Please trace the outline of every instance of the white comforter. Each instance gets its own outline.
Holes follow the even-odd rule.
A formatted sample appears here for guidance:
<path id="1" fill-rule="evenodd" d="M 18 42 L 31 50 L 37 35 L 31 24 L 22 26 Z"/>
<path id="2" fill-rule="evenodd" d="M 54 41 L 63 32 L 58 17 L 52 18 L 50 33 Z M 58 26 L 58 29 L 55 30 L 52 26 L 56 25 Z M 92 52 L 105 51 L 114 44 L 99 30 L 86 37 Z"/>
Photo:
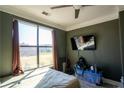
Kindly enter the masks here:
<path id="1" fill-rule="evenodd" d="M 69 88 L 74 87 L 80 87 L 79 82 L 76 78 L 77 77 L 75 77 L 71 75 L 66 74 L 62 72 L 51 69 L 48 69 L 47 71 L 43 76 L 41 80 L 36 86 L 38 88 L 54 88 L 52 87 L 60 88 L 71 87 Z"/>
<path id="2" fill-rule="evenodd" d="M 13 77 L 13 76 L 6 80 L 5 81 L 5 82 L 0 85 L 0 87 L 7 88 L 75 88 L 80 87 L 79 82 L 76 77 L 75 77 L 71 75 L 66 74 L 62 72 L 54 70 L 49 68 L 42 69 L 38 68 L 40 69 L 32 70 L 34 71 L 25 72 L 25 74 L 19 76 Z"/>

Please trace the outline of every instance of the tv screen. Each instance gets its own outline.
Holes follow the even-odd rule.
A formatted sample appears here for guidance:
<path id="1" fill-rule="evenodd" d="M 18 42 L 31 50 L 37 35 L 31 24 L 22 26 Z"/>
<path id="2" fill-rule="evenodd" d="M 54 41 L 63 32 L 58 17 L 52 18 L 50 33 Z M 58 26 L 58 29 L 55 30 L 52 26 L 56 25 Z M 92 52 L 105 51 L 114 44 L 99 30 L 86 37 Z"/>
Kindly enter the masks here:
<path id="1" fill-rule="evenodd" d="M 72 50 L 77 50 L 77 46 L 74 38 L 71 38 L 71 40 Z"/>
<path id="2" fill-rule="evenodd" d="M 72 40 L 70 41 L 74 41 L 70 43 L 72 43 L 72 49 L 74 50 L 78 50 L 76 49 L 81 50 L 95 50 L 96 48 L 95 42 L 96 44 L 95 40 L 95 36 L 93 35 L 88 35 L 84 36 L 76 36 L 70 39 Z"/>

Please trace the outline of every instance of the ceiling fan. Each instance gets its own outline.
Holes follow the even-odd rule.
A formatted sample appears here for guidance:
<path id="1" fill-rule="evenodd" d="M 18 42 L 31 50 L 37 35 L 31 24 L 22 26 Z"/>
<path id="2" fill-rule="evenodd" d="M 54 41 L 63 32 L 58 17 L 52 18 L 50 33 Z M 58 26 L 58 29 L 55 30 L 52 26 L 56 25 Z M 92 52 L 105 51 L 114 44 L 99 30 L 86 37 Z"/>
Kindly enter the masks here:
<path id="1" fill-rule="evenodd" d="M 51 9 L 55 9 L 68 7 L 73 7 L 75 10 L 75 19 L 77 19 L 78 18 L 81 7 L 85 7 L 90 6 L 92 5 L 58 5 L 60 6 L 55 6 L 51 7 Z"/>

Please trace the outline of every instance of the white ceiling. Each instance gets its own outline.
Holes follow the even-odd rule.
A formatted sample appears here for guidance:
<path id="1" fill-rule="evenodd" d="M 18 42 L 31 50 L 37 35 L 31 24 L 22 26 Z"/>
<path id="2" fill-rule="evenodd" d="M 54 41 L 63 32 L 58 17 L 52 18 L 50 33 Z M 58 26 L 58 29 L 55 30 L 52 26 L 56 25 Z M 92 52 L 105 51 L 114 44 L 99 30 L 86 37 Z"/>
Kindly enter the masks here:
<path id="1" fill-rule="evenodd" d="M 99 5 L 86 7 L 82 7 L 80 11 L 79 18 L 77 19 L 75 19 L 74 14 L 75 14 L 74 9 L 73 7 L 69 7 L 57 9 L 52 10 L 52 9 L 49 8 L 53 6 L 47 5 L 12 5 L 14 6 L 6 5 L 1 5 L 0 7 L 1 11 L 7 12 L 15 15 L 29 19 L 33 21 L 35 21 L 51 26 L 68 31 L 71 30 L 76 29 L 81 27 L 90 25 L 106 21 L 118 18 L 118 14 L 119 10 L 123 10 L 124 8 L 124 6 L 106 5 Z M 49 13 L 51 15 L 47 16 L 43 15 L 42 12 L 43 11 L 45 11 Z"/>

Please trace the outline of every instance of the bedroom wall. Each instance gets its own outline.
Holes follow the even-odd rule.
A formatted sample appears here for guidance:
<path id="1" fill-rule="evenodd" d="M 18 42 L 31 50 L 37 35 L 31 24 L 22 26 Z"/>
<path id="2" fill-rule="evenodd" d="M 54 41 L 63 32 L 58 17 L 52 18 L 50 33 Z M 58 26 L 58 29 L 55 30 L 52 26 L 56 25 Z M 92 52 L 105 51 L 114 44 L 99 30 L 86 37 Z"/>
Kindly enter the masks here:
<path id="1" fill-rule="evenodd" d="M 120 21 L 119 19 L 120 25 L 120 32 L 121 38 L 120 36 L 121 42 L 121 47 L 122 59 L 122 67 L 124 67 L 124 15 L 124 11 L 121 11 L 119 14 Z M 124 68 L 123 69 L 123 77 L 124 75 Z"/>
<path id="2" fill-rule="evenodd" d="M 0 13 L 0 73 L 2 73 L 2 43 L 1 42 L 2 42 L 1 38 L 2 40 L 2 36 L 1 33 L 2 35 L 1 31 L 2 33 L 1 29 L 2 31 L 1 26 L 1 11 Z"/>
<path id="3" fill-rule="evenodd" d="M 58 57 L 59 66 L 59 70 L 62 71 L 62 62 L 65 60 L 61 60 L 65 58 L 65 53 L 66 49 L 65 51 L 66 47 L 66 32 L 64 31 L 55 29 L 54 31 L 56 31 L 56 39 L 57 43 L 58 53 L 59 59 Z"/>
<path id="4" fill-rule="evenodd" d="M 12 28 L 12 21 L 15 16 L 4 12 L 0 12 L 1 14 L 1 19 L 3 20 L 0 20 L 1 24 L 0 25 L 2 28 L 2 43 L 0 43 L 1 46 L 2 44 L 2 54 L 0 51 L 1 55 L 2 59 L 4 59 L 0 62 L 0 66 L 2 66 L 0 69 L 0 71 L 2 71 L 0 74 L 0 76 L 3 76 L 8 75 L 12 73 L 12 32 L 11 34 Z M 66 32 L 58 29 L 54 28 L 55 33 L 56 31 L 57 39 L 57 44 L 59 53 L 57 54 L 59 54 L 59 58 L 58 59 L 61 57 L 65 57 L 65 36 Z M 23 19 L 22 17 L 21 19 Z M 25 18 L 24 20 L 26 20 Z M 29 21 L 28 19 L 27 21 Z M 35 21 L 34 23 L 36 23 Z M 39 24 L 38 22 L 37 24 Z"/>
<path id="5" fill-rule="evenodd" d="M 65 51 L 66 45 L 65 47 L 66 41 L 65 43 L 66 39 L 66 32 L 64 31 L 55 29 L 56 33 L 56 39 L 58 48 L 59 54 L 58 54 L 60 58 L 65 57 Z"/>
<path id="6" fill-rule="evenodd" d="M 2 47 L 2 60 L 1 65 L 2 63 L 1 67 L 2 65 L 2 71 L 1 69 L 2 73 L 1 71 L 0 75 L 6 75 L 11 73 L 12 71 L 11 72 L 12 68 L 11 69 L 12 65 L 12 32 L 11 34 L 12 28 L 12 22 L 13 18 L 12 20 L 12 15 L 6 14 L 8 13 L 1 12 L 1 20 L 2 34 L 1 33 L 2 37 L 2 45 L 1 43 Z"/>
<path id="7" fill-rule="evenodd" d="M 94 34 L 96 37 L 96 50 L 94 51 L 80 51 L 80 56 L 82 56 L 87 60 L 88 64 L 92 65 L 96 64 L 97 66 L 98 67 L 102 69 L 104 77 L 110 79 L 118 81 L 120 81 L 121 75 L 121 67 L 120 50 L 119 33 L 119 22 L 117 18 L 116 20 L 114 20 L 98 24 L 82 28 L 67 32 L 67 49 L 68 57 L 71 61 L 73 65 L 74 64 L 77 62 L 78 58 L 78 52 L 74 50 L 73 49 L 72 51 L 71 42 L 70 38 L 76 35 L 85 35 Z"/>

